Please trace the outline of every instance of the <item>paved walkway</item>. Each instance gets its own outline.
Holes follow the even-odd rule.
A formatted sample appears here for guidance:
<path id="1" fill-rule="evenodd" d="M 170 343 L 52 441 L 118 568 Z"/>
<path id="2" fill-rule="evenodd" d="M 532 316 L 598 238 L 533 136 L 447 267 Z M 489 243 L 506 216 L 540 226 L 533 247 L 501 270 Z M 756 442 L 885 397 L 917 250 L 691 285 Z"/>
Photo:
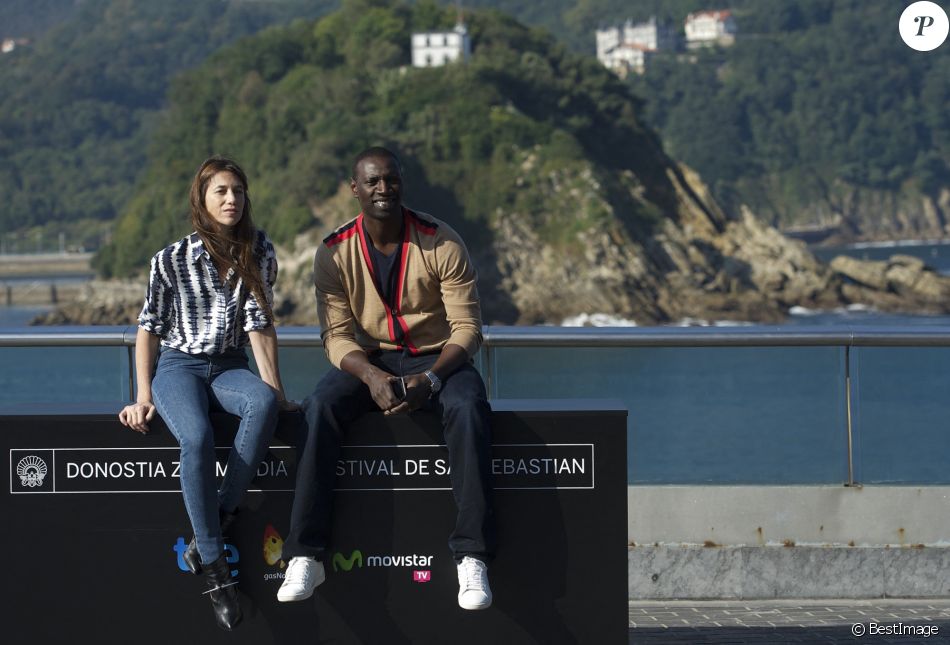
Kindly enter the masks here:
<path id="1" fill-rule="evenodd" d="M 657 645 L 666 643 L 701 644 L 786 643 L 866 643 L 870 645 L 898 643 L 924 645 L 950 642 L 950 599 L 926 600 L 877 599 L 873 600 L 832 600 L 810 601 L 797 600 L 753 601 L 630 601 L 629 606 L 629 643 Z"/>

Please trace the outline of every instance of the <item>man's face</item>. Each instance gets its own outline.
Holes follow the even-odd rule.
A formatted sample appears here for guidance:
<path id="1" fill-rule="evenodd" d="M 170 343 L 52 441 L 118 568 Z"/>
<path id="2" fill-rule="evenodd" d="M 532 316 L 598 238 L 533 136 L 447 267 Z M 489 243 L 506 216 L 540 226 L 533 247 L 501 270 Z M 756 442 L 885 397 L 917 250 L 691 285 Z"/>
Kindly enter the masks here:
<path id="1" fill-rule="evenodd" d="M 385 219 L 395 216 L 401 216 L 402 200 L 401 196 L 402 180 L 399 168 L 395 160 L 386 156 L 369 157 L 357 163 L 355 176 L 351 181 L 351 190 L 358 200 L 364 216 L 376 219 Z"/>

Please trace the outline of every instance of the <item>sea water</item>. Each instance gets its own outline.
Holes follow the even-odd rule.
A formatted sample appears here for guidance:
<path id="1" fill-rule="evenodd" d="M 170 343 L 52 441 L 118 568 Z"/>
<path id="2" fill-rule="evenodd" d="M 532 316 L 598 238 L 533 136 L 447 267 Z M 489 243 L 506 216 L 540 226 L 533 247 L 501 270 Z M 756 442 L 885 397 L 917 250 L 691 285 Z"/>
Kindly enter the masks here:
<path id="1" fill-rule="evenodd" d="M 619 398 L 630 409 L 627 465 L 630 484 L 840 484 L 848 479 L 848 381 L 852 408 L 855 480 L 864 483 L 948 484 L 950 479 L 945 456 L 950 453 L 950 411 L 944 405 L 950 362 L 950 347 L 852 347 L 848 358 L 844 347 L 640 347 L 619 348 L 505 347 L 494 347 L 488 382 L 491 398 Z M 128 381 L 129 359 L 126 347 L 16 348 L 0 348 L 0 403 L 55 401 L 114 401 L 118 406 L 130 397 Z M 910 326 L 950 324 L 950 317 L 881 314 L 864 306 L 826 312 L 792 309 L 788 325 L 879 325 Z M 290 398 L 300 400 L 310 393 L 327 364 L 320 348 L 283 348 L 280 353 L 283 380 Z M 922 256 L 942 273 L 950 270 L 950 245 L 920 245 L 872 251 L 886 257 L 897 251 Z M 33 311 L 0 309 L 5 326 L 21 324 Z M 589 316 L 585 324 L 612 322 L 608 318 Z M 866 248 L 848 248 L 836 252 L 871 254 Z"/>

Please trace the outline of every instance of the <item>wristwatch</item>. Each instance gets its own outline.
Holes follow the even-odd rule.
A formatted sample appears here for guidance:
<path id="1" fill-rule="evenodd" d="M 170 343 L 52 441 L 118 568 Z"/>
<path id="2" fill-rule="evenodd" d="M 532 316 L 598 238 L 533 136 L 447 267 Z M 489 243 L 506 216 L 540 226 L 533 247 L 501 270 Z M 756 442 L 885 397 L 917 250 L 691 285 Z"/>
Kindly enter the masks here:
<path id="1" fill-rule="evenodd" d="M 439 392 L 442 386 L 442 383 L 438 376 L 430 370 L 426 370 L 424 374 L 428 379 L 430 383 L 431 387 L 431 394 L 435 394 Z"/>

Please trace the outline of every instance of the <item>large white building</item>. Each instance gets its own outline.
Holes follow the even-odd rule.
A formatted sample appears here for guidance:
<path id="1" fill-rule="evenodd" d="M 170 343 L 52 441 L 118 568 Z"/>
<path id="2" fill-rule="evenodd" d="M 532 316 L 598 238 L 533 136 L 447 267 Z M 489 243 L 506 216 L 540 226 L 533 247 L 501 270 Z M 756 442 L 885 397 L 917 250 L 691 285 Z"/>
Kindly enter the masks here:
<path id="1" fill-rule="evenodd" d="M 417 67 L 435 67 L 459 60 L 466 63 L 471 56 L 471 45 L 469 36 L 465 25 L 459 22 L 452 31 L 413 33 L 412 38 L 412 66 Z"/>
<path id="2" fill-rule="evenodd" d="M 719 11 L 705 11 L 688 14 L 684 24 L 687 49 L 691 49 L 716 45 L 729 46 L 735 42 L 737 27 L 731 12 L 727 10 Z"/>
<path id="3" fill-rule="evenodd" d="M 625 76 L 630 70 L 642 74 L 651 55 L 658 51 L 675 49 L 676 39 L 672 29 L 658 24 L 654 16 L 649 21 L 642 23 L 634 23 L 628 19 L 622 26 L 599 29 L 595 31 L 597 56 L 601 63 L 621 76 Z"/>

